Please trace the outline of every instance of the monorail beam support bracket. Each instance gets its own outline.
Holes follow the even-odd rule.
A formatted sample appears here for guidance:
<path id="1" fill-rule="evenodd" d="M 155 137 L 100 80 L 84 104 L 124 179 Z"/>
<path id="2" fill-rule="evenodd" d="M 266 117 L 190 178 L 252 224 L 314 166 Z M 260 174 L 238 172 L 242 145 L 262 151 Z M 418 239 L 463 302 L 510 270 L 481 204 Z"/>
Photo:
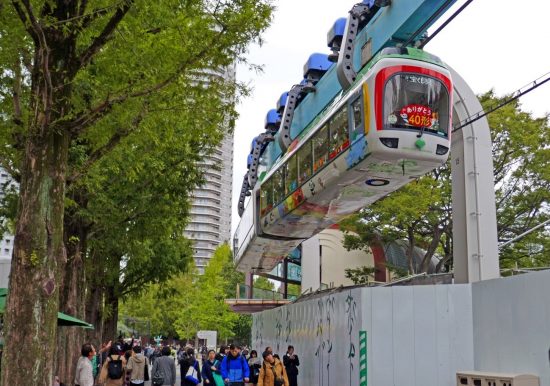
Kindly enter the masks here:
<path id="1" fill-rule="evenodd" d="M 299 97 L 307 93 L 314 92 L 316 89 L 312 81 L 308 79 L 307 83 L 303 84 L 294 85 L 288 93 L 287 101 L 283 112 L 281 126 L 279 130 L 278 142 L 283 154 L 288 148 L 292 141 L 290 134 L 290 130 L 294 115 L 295 109 L 298 103 Z"/>
<path id="2" fill-rule="evenodd" d="M 347 90 L 352 85 L 356 78 L 357 74 L 354 67 L 354 57 L 356 37 L 358 33 L 372 18 L 381 7 L 385 7 L 391 4 L 391 0 L 370 0 L 367 4 L 361 3 L 354 5 L 350 11 L 346 25 L 337 64 L 337 74 L 339 82 L 343 90 Z"/>
<path id="3" fill-rule="evenodd" d="M 451 140 L 451 148 L 453 239 L 454 283 L 469 283 L 496 278 L 500 276 L 497 233 L 491 136 L 487 119 L 484 117 L 453 133 Z M 453 121 L 459 122 L 483 110 L 476 95 L 458 73 L 449 67 L 454 85 L 453 105 L 454 109 Z"/>

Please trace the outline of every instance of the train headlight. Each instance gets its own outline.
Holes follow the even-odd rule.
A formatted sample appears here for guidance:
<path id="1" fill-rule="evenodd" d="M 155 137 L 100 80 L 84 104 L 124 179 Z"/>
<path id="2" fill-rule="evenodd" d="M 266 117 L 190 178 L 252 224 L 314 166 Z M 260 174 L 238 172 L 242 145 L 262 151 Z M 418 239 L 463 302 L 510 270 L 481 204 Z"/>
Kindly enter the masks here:
<path id="1" fill-rule="evenodd" d="M 443 155 L 447 153 L 449 149 L 448 147 L 438 144 L 436 150 L 436 154 L 439 155 Z"/>
<path id="2" fill-rule="evenodd" d="M 380 138 L 381 143 L 387 147 L 392 148 L 398 148 L 399 140 L 398 138 Z"/>

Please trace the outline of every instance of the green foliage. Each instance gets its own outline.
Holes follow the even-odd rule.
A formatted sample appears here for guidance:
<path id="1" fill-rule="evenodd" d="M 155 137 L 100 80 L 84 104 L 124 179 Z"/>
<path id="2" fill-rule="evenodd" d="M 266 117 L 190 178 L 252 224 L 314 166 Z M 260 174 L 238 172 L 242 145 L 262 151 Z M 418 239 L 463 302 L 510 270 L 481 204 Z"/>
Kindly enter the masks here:
<path id="1" fill-rule="evenodd" d="M 517 100 L 488 116 L 493 140 L 493 154 L 498 230 L 498 236 L 500 243 L 509 240 L 545 221 L 550 217 L 549 207 L 550 197 L 550 132 L 549 116 L 535 118 L 529 113 L 522 111 L 520 104 Z M 501 268 L 516 268 L 547 267 L 550 263 L 549 245 L 550 229 L 543 227 L 500 250 Z M 508 96 L 498 97 L 491 91 L 481 96 L 481 102 L 485 107 L 500 103 Z"/>
<path id="2" fill-rule="evenodd" d="M 427 271 L 433 254 L 437 253 L 442 259 L 435 269 L 452 268 L 452 235 L 450 165 L 446 165 L 396 191 L 343 222 L 340 227 L 346 232 L 344 246 L 348 249 L 358 249 L 369 250 L 370 245 L 397 240 L 407 240 L 408 267 L 386 266 L 396 276 Z M 519 102 L 515 101 L 488 116 L 493 140 L 493 155 L 499 241 L 509 240 L 549 218 L 548 205 L 550 194 L 550 131 L 548 117 L 534 118 L 528 113 L 521 111 Z M 542 228 L 501 250 L 501 268 L 547 266 L 550 262 L 548 251 L 549 232 Z M 499 99 L 492 91 L 480 96 L 480 100 L 485 108 L 501 103 L 505 97 Z M 420 247 L 426 251 L 421 264 L 413 264 L 411 252 L 414 247 Z"/>
<path id="3" fill-rule="evenodd" d="M 148 0 L 126 0 L 114 3 L 106 0 L 37 0 L 32 2 L 16 1 L 0 4 L 0 165 L 22 184 L 22 191 L 33 191 L 43 186 L 41 178 L 54 176 L 66 184 L 66 189 L 49 189 L 39 203 L 21 196 L 20 204 L 26 213 L 38 213 L 56 203 L 57 214 L 46 227 L 43 223 L 26 234 L 27 239 L 64 228 L 67 250 L 82 251 L 87 276 L 76 279 L 115 297 L 134 295 L 151 283 L 161 283 L 171 277 L 186 271 L 191 257 L 191 244 L 182 236 L 188 216 L 190 192 L 201 183 L 203 171 L 198 164 L 232 129 L 236 118 L 235 103 L 248 92 L 246 86 L 220 75 L 244 58 L 249 42 L 257 41 L 270 22 L 272 8 L 268 0 L 231 0 L 223 2 L 200 0 L 152 2 Z M 54 281 L 62 284 L 66 261 L 60 252 L 40 260 L 37 269 L 55 273 Z M 43 384 L 52 370 L 37 366 L 29 383 Z M 51 164 L 40 164 L 37 173 L 30 173 L 30 165 L 45 154 Z M 26 342 L 31 353 L 38 344 L 50 347 L 54 342 Z M 4 205 L 2 217 L 15 216 L 9 205 Z M 104 317 L 116 303 L 103 304 Z M 34 282 L 33 272 L 29 271 L 23 282 Z M 26 302 L 40 305 L 41 296 Z M 61 215 L 62 203 L 66 203 L 64 220 Z M 19 352 L 12 347 L 9 351 L 14 358 Z M 75 290 L 85 292 L 86 285 Z M 26 306 L 20 313 L 30 313 Z M 10 378 L 5 383 L 18 383 Z M 48 319 L 46 326 L 56 322 Z M 17 288 L 11 294 L 18 297 Z M 50 303 L 57 303 L 57 295 Z"/>
<path id="4" fill-rule="evenodd" d="M 289 296 L 293 296 L 297 297 L 301 295 L 301 285 L 293 284 L 288 284 L 288 289 L 287 287 L 288 294 Z"/>
<path id="5" fill-rule="evenodd" d="M 351 280 L 355 284 L 366 284 L 370 282 L 370 280 L 374 278 L 374 274 L 377 268 L 371 267 L 364 266 L 356 268 L 345 268 L 345 277 Z"/>
<path id="6" fill-rule="evenodd" d="M 266 278 L 262 276 L 257 276 L 254 280 L 253 288 L 261 289 L 269 291 L 275 291 L 275 285 L 273 282 Z"/>
<path id="7" fill-rule="evenodd" d="M 219 339 L 234 338 L 248 341 L 251 327 L 251 317 L 234 313 L 224 301 L 228 296 L 228 289 L 233 288 L 229 297 L 234 298 L 236 285 L 231 280 L 240 276 L 242 282 L 242 274 L 236 272 L 233 264 L 232 253 L 228 245 L 224 244 L 216 250 L 205 270 L 204 275 L 200 275 L 191 267 L 190 272 L 172 278 L 162 285 L 150 285 L 141 295 L 133 295 L 124 300 L 120 310 L 120 315 L 143 319 L 150 320 L 152 333 L 167 336 L 177 336 L 181 338 L 193 338 L 199 330 L 217 330 Z"/>

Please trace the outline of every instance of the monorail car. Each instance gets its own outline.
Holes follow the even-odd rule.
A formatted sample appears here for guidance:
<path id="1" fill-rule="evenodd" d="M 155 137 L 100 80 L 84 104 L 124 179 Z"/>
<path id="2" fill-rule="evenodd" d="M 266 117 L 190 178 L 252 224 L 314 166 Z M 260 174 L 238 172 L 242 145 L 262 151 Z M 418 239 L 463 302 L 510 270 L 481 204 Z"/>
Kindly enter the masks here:
<path id="1" fill-rule="evenodd" d="M 238 270 L 252 272 L 267 272 L 303 241 L 363 208 L 445 163 L 449 154 L 453 90 L 450 72 L 438 58 L 421 50 L 406 47 L 396 48 L 385 48 L 358 74 L 357 79 L 349 89 L 340 93 L 308 126 L 292 143 L 288 149 L 256 185 L 234 237 L 235 258 Z"/>

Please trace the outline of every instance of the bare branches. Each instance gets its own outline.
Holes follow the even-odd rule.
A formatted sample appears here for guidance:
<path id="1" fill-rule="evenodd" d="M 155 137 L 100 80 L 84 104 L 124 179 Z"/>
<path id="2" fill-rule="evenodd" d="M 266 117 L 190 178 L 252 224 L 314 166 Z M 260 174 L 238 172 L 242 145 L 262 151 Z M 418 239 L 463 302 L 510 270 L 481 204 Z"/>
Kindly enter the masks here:
<path id="1" fill-rule="evenodd" d="M 79 59 L 80 67 L 86 66 L 97 52 L 111 39 L 113 33 L 118 25 L 122 20 L 133 4 L 133 0 L 126 0 L 121 7 L 120 6 L 104 28 L 100 35 L 95 38 L 88 48 L 84 50 Z"/>

